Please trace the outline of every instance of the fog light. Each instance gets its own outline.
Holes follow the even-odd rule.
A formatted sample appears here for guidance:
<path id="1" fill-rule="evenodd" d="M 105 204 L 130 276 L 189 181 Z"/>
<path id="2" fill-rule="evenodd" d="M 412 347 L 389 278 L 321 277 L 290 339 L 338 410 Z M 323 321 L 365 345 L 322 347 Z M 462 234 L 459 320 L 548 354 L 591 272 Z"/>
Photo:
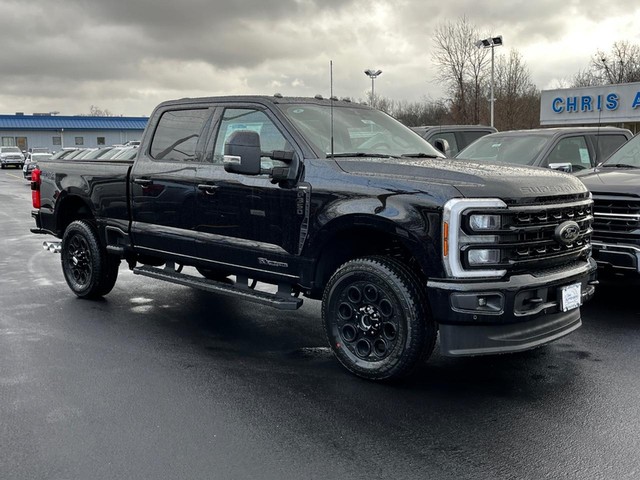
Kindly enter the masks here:
<path id="1" fill-rule="evenodd" d="M 500 261 L 500 250 L 496 249 L 475 249 L 468 252 L 468 261 L 471 266 L 485 265 L 492 264 L 498 264 Z"/>

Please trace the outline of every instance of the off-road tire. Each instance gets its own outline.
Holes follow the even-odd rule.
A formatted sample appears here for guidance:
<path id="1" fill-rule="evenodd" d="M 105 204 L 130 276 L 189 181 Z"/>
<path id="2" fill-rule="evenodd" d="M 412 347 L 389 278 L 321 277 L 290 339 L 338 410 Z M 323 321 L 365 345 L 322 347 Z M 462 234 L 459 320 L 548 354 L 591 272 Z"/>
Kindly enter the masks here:
<path id="1" fill-rule="evenodd" d="M 430 318 L 425 289 L 418 275 L 402 262 L 393 258 L 373 256 L 350 261 L 341 266 L 330 279 L 325 289 L 322 304 L 322 315 L 325 334 L 335 355 L 342 365 L 357 376 L 372 380 L 390 380 L 408 375 L 423 358 L 428 358 L 433 350 L 437 336 L 436 323 Z"/>
<path id="2" fill-rule="evenodd" d="M 61 260 L 64 277 L 71 290 L 80 298 L 93 299 L 101 297 L 109 293 L 116 283 L 120 261 L 118 257 L 108 254 L 105 249 L 100 243 L 95 227 L 87 220 L 78 220 L 69 224 L 65 231 L 62 239 Z"/>

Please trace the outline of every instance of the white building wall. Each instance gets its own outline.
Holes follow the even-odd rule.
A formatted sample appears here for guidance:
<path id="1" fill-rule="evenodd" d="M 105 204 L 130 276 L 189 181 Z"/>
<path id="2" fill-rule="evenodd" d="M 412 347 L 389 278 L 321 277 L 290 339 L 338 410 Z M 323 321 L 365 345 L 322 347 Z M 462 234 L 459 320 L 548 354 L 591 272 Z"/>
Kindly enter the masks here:
<path id="1" fill-rule="evenodd" d="M 98 137 L 105 137 L 105 146 L 116 144 L 122 144 L 132 140 L 140 140 L 142 136 L 143 130 L 68 130 L 60 131 L 48 130 L 44 131 L 22 130 L 0 130 L 0 143 L 5 144 L 12 139 L 14 143 L 16 138 L 26 137 L 27 141 L 26 148 L 41 147 L 46 147 L 53 151 L 57 151 L 64 147 L 76 147 L 93 148 L 98 147 Z M 54 137 L 61 137 L 61 145 L 54 145 Z M 76 145 L 76 137 L 82 138 L 83 145 Z"/>

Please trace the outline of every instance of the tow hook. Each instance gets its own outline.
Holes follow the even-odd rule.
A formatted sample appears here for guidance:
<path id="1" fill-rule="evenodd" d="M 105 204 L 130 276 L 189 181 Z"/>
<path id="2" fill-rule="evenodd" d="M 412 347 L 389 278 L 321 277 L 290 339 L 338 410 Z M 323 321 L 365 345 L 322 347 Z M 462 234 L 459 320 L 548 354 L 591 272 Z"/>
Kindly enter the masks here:
<path id="1" fill-rule="evenodd" d="M 52 253 L 60 253 L 62 247 L 61 246 L 61 242 L 52 242 L 46 241 L 44 242 L 43 243 L 43 249 Z"/>

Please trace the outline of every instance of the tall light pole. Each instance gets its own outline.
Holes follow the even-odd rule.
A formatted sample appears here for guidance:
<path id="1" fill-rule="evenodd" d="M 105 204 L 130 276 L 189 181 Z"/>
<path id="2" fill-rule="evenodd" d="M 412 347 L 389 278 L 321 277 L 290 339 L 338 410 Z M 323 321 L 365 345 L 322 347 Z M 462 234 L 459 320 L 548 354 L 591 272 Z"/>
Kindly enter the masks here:
<path id="1" fill-rule="evenodd" d="M 374 104 L 374 98 L 375 100 L 374 91 L 374 82 L 377 77 L 383 72 L 379 70 L 368 69 L 364 71 L 364 73 L 371 78 L 372 85 L 371 90 L 371 105 L 373 108 Z"/>
<path id="2" fill-rule="evenodd" d="M 503 45 L 503 40 L 501 35 L 499 36 L 486 38 L 486 39 L 479 40 L 474 44 L 479 48 L 491 48 L 491 73 L 490 96 L 490 124 L 493 128 L 494 124 L 494 47 Z"/>

